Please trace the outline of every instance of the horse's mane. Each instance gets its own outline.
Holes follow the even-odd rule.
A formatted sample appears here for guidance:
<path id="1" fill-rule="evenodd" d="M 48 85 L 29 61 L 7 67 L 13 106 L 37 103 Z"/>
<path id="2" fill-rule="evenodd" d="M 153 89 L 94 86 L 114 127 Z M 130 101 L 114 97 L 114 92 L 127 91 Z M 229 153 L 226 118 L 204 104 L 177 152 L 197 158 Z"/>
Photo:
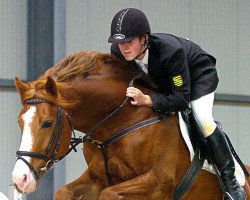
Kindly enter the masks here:
<path id="1" fill-rule="evenodd" d="M 77 76 L 84 76 L 84 74 L 90 71 L 96 67 L 96 66 L 109 67 L 111 71 L 119 77 L 126 77 L 127 80 L 134 76 L 137 73 L 135 69 L 128 64 L 125 60 L 124 62 L 112 55 L 98 52 L 94 51 L 86 52 L 88 51 L 81 51 L 68 56 L 59 61 L 56 65 L 48 69 L 43 76 L 38 79 L 34 81 L 29 83 L 30 85 L 30 90 L 26 92 L 23 98 L 24 101 L 31 98 L 42 98 L 59 105 L 66 107 L 74 104 L 75 103 L 65 101 L 61 98 L 54 99 L 54 98 L 49 96 L 44 89 L 47 79 L 48 75 L 55 81 L 58 89 L 69 87 L 69 84 L 64 83 L 71 80 Z"/>
<path id="2" fill-rule="evenodd" d="M 133 71 L 131 67 L 129 67 L 128 63 L 124 61 L 124 62 L 112 55 L 108 54 L 101 53 L 96 51 L 82 51 L 78 52 L 68 56 L 60 61 L 53 67 L 46 71 L 45 76 L 45 77 L 50 76 L 55 79 L 59 82 L 63 82 L 71 79 L 76 76 L 80 75 L 84 75 L 86 72 L 90 71 L 96 67 L 94 66 L 101 65 L 102 65 L 106 67 L 112 67 L 113 72 L 115 69 L 115 74 L 118 76 L 124 76 L 128 75 L 129 77 L 132 73 L 134 76 L 134 69 Z"/>

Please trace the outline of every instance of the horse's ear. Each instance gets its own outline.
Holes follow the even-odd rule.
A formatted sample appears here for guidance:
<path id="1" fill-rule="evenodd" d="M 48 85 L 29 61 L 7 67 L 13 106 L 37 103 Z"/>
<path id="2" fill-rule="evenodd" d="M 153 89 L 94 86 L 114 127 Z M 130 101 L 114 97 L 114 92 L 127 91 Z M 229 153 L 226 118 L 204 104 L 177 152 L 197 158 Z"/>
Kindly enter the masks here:
<path id="1" fill-rule="evenodd" d="M 55 97 L 57 97 L 58 93 L 57 92 L 57 87 L 55 82 L 49 75 L 47 78 L 47 81 L 45 85 L 45 88 L 48 93 Z"/>
<path id="2" fill-rule="evenodd" d="M 21 81 L 18 77 L 15 77 L 15 80 L 14 80 L 16 88 L 20 95 L 23 96 L 24 92 L 29 88 L 29 84 Z"/>

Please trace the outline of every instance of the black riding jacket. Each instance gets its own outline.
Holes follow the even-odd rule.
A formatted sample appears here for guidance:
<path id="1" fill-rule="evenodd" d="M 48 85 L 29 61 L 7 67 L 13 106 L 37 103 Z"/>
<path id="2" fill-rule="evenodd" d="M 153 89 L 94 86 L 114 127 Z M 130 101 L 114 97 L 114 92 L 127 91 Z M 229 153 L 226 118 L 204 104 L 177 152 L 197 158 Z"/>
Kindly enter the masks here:
<path id="1" fill-rule="evenodd" d="M 218 78 L 215 66 L 216 62 L 215 58 L 203 50 L 198 45 L 187 39 L 181 38 L 173 35 L 161 33 L 149 35 L 149 43 L 148 74 L 152 80 L 156 82 L 159 88 L 157 92 L 150 95 L 153 102 L 153 109 L 160 112 L 185 110 L 188 106 L 189 102 L 212 92 L 217 88 L 218 82 Z M 124 59 L 124 58 L 119 49 L 117 44 L 112 44 L 111 49 L 111 54 L 113 54 L 119 58 Z M 135 60 L 131 62 L 136 66 Z"/>

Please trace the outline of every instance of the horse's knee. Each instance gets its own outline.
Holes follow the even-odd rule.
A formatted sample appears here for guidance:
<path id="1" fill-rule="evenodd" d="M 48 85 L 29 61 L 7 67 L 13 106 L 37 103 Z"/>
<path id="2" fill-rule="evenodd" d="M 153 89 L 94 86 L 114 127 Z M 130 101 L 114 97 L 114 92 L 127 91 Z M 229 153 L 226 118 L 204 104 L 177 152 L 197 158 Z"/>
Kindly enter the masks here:
<path id="1" fill-rule="evenodd" d="M 101 191 L 100 195 L 98 200 L 123 200 L 126 199 L 122 196 L 117 193 L 119 192 L 114 191 L 112 187 L 108 188 L 107 188 Z"/>
<path id="2" fill-rule="evenodd" d="M 55 200 L 61 200 L 63 199 L 72 200 L 74 199 L 74 195 L 73 192 L 66 187 L 64 187 L 60 188 L 57 192 L 56 190 L 55 196 Z"/>

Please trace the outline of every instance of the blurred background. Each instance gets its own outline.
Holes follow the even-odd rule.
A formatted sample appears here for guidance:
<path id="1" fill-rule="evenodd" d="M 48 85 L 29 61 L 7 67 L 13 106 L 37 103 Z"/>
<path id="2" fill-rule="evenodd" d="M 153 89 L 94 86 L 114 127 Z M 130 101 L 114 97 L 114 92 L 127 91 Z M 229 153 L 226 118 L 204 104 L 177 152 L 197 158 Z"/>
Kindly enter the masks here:
<path id="1" fill-rule="evenodd" d="M 20 101 L 13 82 L 15 76 L 27 81 L 36 79 L 47 69 L 52 66 L 59 60 L 67 55 L 80 50 L 97 50 L 103 52 L 109 52 L 110 44 L 106 42 L 110 32 L 111 21 L 116 12 L 123 8 L 132 7 L 138 8 L 145 12 L 151 25 L 152 32 L 165 32 L 188 38 L 197 43 L 208 52 L 217 58 L 217 68 L 220 80 L 219 87 L 216 92 L 214 111 L 214 117 L 223 124 L 224 131 L 228 134 L 236 150 L 244 162 L 250 164 L 249 146 L 250 140 L 250 123 L 248 122 L 250 114 L 250 82 L 249 78 L 250 72 L 249 56 L 250 50 L 250 0 L 244 0 L 133 0 L 23 0 L 0 0 L 0 139 L 0 150 L 1 154 L 0 165 L 0 191 L 13 200 L 13 189 L 11 178 L 11 174 L 15 161 L 15 153 L 20 143 L 20 130 L 17 123 L 17 117 L 21 109 Z M 66 159 L 57 164 L 53 171 L 43 177 L 36 192 L 30 195 L 25 195 L 23 199 L 34 200 L 51 200 L 55 191 L 61 186 L 74 180 L 87 168 L 80 147 L 77 153 L 72 152 Z"/>

